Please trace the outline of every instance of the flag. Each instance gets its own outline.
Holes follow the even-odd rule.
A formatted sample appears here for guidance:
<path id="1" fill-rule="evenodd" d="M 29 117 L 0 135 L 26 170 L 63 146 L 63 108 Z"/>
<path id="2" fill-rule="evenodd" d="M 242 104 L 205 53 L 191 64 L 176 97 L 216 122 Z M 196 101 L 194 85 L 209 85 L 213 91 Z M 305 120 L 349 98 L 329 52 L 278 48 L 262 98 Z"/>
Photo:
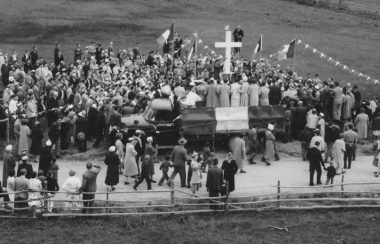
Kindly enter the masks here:
<path id="1" fill-rule="evenodd" d="M 162 34 L 156 39 L 157 43 L 161 46 L 168 42 L 172 41 L 174 38 L 174 24 L 173 22 L 170 29 L 166 29 L 163 34 Z"/>
<path id="2" fill-rule="evenodd" d="M 294 58 L 295 49 L 296 39 L 295 39 L 291 41 L 289 45 L 284 45 L 282 49 L 276 55 L 278 60 L 282 60 L 290 58 Z"/>
<path id="3" fill-rule="evenodd" d="M 197 38 L 196 36 L 194 41 L 193 39 L 193 43 L 188 56 L 187 59 L 188 63 L 190 61 L 193 54 L 193 52 L 196 56 L 197 50 L 197 45 L 198 41 L 196 40 Z"/>
<path id="4" fill-rule="evenodd" d="M 261 35 L 259 40 L 255 48 L 254 53 L 255 54 L 256 54 L 261 51 L 263 50 L 263 46 L 262 42 L 263 40 L 262 35 Z"/>

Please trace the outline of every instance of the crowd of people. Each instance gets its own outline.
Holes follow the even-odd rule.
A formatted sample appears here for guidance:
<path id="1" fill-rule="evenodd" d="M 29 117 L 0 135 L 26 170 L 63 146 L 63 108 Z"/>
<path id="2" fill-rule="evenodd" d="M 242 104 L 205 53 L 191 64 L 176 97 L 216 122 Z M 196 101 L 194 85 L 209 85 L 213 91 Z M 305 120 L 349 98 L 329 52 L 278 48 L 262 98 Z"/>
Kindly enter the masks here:
<path id="1" fill-rule="evenodd" d="M 25 51 L 21 58 L 15 50 L 10 53 L 0 50 L 1 81 L 3 85 L 0 96 L 0 137 L 14 139 L 16 144 L 7 146 L 4 157 L 3 186 L 9 186 L 8 177 L 27 178 L 15 187 L 10 183 L 9 191 L 46 189 L 51 199 L 59 188 L 57 182 L 58 168 L 56 162 L 63 152 L 75 146 L 79 152 L 85 152 L 90 141 L 95 149 L 103 145 L 108 151 L 105 161 L 107 168 L 105 183 L 112 189 L 119 183 L 119 174 L 125 175 L 125 184 L 129 184 L 132 178 L 135 190 L 144 179 L 150 189 L 154 179 L 154 163 L 162 162 L 161 169 L 163 173 L 159 186 L 167 180 L 168 185 L 179 173 L 182 187 L 189 187 L 194 194 L 201 186 L 202 172 L 207 164 L 217 180 L 207 180 L 206 187 L 215 187 L 208 192 L 213 196 L 223 188 L 217 175 L 220 171 L 211 169 L 219 164 L 207 143 L 204 150 L 190 154 L 183 148 L 187 139 L 181 138 L 172 155 L 159 160 L 154 139 L 139 128 L 138 121 L 133 127 L 127 128 L 121 123 L 121 116 L 143 112 L 151 99 L 163 97 L 169 98 L 176 107 L 187 106 L 192 107 L 261 106 L 276 105 L 285 107 L 285 134 L 277 135 L 274 131 L 275 125 L 269 124 L 263 137 L 258 135 L 255 127 L 231 141 L 231 152 L 221 166 L 224 171 L 224 179 L 229 181 L 229 192 L 234 190 L 233 175 L 239 171 L 245 173 L 243 161 L 248 158 L 249 163 L 256 164 L 255 157 L 262 147 L 266 149 L 261 160 L 269 166 L 272 159 L 279 160 L 275 145 L 276 137 L 286 142 L 297 140 L 301 141 L 302 159 L 310 161 L 310 185 L 315 171 L 320 184 L 321 165 L 332 161 L 337 174 L 344 172 L 343 168 L 349 169 L 354 158 L 356 145 L 369 137 L 368 129 L 371 121 L 373 135 L 380 137 L 380 110 L 378 98 L 363 101 L 358 85 L 352 87 L 349 83 L 343 86 L 332 78 L 322 81 L 318 75 L 302 77 L 288 68 L 272 65 L 267 61 L 248 61 L 239 56 L 241 50 L 236 50 L 231 67 L 232 75 L 224 75 L 223 57 L 207 53 L 195 55 L 188 59 L 190 41 L 187 36 L 184 40 L 176 33 L 173 41 L 166 44 L 162 55 L 159 51 L 144 52 L 138 43 L 132 48 L 115 50 L 112 42 L 106 47 L 93 43 L 83 48 L 78 43 L 73 52 L 73 57 L 63 57 L 60 43 L 56 44 L 52 63 L 39 55 L 37 46 Z M 67 198 L 76 199 L 77 193 L 96 191 L 96 176 L 101 167 L 89 163 L 81 181 L 76 178 L 74 170 L 70 172 L 70 180 L 61 188 L 67 190 Z M 39 169 L 36 173 L 29 167 L 31 161 L 39 162 Z M 93 194 L 82 195 L 90 205 L 93 201 Z M 244 36 L 243 31 L 238 29 L 236 35 L 240 40 Z M 323 160 L 316 156 L 315 149 L 324 154 Z M 36 194 L 30 194 L 39 204 L 43 203 Z M 26 197 L 21 194 L 16 197 L 23 203 Z M 172 175 L 168 175 L 168 167 L 174 167 Z M 188 163 L 187 179 L 186 183 L 186 163 Z M 19 166 L 15 173 L 16 161 Z"/>

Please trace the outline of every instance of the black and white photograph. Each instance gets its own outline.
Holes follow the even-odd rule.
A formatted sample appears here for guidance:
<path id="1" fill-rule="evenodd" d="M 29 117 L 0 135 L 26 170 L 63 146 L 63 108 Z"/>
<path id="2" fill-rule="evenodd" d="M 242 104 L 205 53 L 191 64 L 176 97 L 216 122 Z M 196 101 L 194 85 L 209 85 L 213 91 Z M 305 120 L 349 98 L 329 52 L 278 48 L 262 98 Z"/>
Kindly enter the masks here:
<path id="1" fill-rule="evenodd" d="M 0 215 L 1 243 L 298 243 L 380 243 L 380 27 L 380 0 L 47 0 L 46 0 L 0 0 Z"/>

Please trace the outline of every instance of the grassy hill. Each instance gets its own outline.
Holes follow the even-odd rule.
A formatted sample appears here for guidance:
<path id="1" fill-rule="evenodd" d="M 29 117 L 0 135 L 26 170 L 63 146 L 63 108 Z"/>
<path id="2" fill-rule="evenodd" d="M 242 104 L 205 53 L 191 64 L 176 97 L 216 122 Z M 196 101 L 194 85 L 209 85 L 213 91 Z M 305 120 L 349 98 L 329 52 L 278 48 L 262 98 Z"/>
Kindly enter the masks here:
<path id="1" fill-rule="evenodd" d="M 276 52 L 293 38 L 297 37 L 328 55 L 357 70 L 379 80 L 380 57 L 377 50 L 380 37 L 379 21 L 328 10 L 305 6 L 290 2 L 274 0 L 209 0 L 205 1 L 195 0 L 191 1 L 179 0 L 112 0 L 106 1 L 74 0 L 36 0 L 32 1 L 16 0 L 0 0 L 1 13 L 0 18 L 0 48 L 9 51 L 15 48 L 21 56 L 24 49 L 30 49 L 32 45 L 38 45 L 40 55 L 51 60 L 55 42 L 61 42 L 65 59 L 70 63 L 73 58 L 73 49 L 76 42 L 80 42 L 84 46 L 92 41 L 106 45 L 113 40 L 115 49 L 131 47 L 138 41 L 146 51 L 158 49 L 155 39 L 175 20 L 176 29 L 182 36 L 196 31 L 207 46 L 213 47 L 213 42 L 224 40 L 224 26 L 229 25 L 233 28 L 240 23 L 245 33 L 242 52 L 245 57 L 250 58 L 260 34 L 264 34 L 264 46 L 263 57 Z M 337 80 L 359 84 L 365 90 L 364 95 L 370 96 L 377 95 L 380 83 L 376 86 L 371 82 L 355 76 L 331 64 L 303 48 L 298 48 L 295 69 L 299 74 L 318 73 L 324 80 L 331 76 Z M 291 66 L 292 60 L 280 61 L 280 65 Z M 223 50 L 212 49 L 223 54 Z"/>

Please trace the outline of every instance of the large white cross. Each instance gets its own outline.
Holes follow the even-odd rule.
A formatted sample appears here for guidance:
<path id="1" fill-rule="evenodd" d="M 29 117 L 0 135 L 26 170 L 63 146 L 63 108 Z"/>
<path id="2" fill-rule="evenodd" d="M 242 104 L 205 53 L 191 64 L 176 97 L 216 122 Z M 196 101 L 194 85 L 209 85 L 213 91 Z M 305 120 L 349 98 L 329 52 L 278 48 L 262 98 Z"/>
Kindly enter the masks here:
<path id="1" fill-rule="evenodd" d="M 232 36 L 232 35 L 231 31 L 226 28 L 226 41 L 224 42 L 215 42 L 215 47 L 218 48 L 225 48 L 225 57 L 224 70 L 224 74 L 231 74 L 231 58 L 232 48 L 239 47 L 239 48 L 242 47 L 242 43 L 240 42 L 231 42 Z"/>

